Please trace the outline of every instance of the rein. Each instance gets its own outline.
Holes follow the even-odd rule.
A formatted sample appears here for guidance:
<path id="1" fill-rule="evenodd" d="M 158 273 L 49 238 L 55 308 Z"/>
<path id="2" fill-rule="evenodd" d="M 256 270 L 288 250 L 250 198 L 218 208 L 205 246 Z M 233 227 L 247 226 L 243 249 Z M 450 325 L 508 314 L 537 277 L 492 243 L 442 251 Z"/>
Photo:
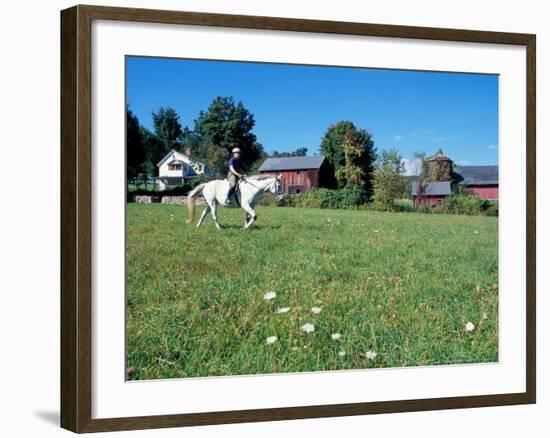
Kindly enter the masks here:
<path id="1" fill-rule="evenodd" d="M 247 178 L 243 180 L 245 181 L 244 182 L 248 183 L 254 187 L 259 190 L 268 190 L 266 189 L 270 186 L 269 185 L 265 188 L 258 187 L 258 186 L 253 183 Z"/>

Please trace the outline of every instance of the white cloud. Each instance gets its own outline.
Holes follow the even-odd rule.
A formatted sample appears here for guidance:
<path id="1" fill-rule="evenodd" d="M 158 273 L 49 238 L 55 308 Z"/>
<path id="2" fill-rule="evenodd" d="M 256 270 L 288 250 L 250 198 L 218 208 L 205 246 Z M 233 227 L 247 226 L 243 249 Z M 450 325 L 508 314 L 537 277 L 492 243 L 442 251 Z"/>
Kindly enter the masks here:
<path id="1" fill-rule="evenodd" d="M 472 164 L 467 160 L 458 160 L 456 161 L 455 162 L 455 163 L 462 166 L 466 166 Z"/>
<path id="2" fill-rule="evenodd" d="M 399 141 L 403 140 L 403 136 L 399 134 L 394 135 L 394 140 Z"/>
<path id="3" fill-rule="evenodd" d="M 494 150 L 498 149 L 498 144 L 490 144 L 486 147 L 489 148 L 487 149 Z"/>

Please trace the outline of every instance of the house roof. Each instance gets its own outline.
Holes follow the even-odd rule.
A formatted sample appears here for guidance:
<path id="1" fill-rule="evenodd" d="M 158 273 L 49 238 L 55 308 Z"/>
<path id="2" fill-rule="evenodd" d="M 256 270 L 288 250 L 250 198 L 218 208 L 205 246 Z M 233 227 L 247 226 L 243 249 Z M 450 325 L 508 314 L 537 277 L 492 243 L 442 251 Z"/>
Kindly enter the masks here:
<path id="1" fill-rule="evenodd" d="M 291 170 L 312 169 L 317 169 L 321 167 L 325 159 L 323 156 L 305 156 L 303 157 L 292 157 L 270 158 L 266 159 L 259 169 L 260 172 L 271 171 Z"/>
<path id="2" fill-rule="evenodd" d="M 159 167 L 167 160 L 173 156 L 175 157 L 174 160 L 178 160 L 184 162 L 190 162 L 192 158 L 187 155 L 172 149 L 161 159 L 157 165 L 157 167 Z"/>
<path id="3" fill-rule="evenodd" d="M 498 166 L 457 166 L 454 170 L 456 177 L 455 181 L 459 184 L 468 186 L 475 185 L 499 185 L 499 171 Z"/>
<path id="4" fill-rule="evenodd" d="M 423 196 L 448 196 L 451 192 L 451 187 L 450 182 L 447 181 L 443 182 L 429 182 L 423 186 Z M 412 195 L 415 196 L 417 195 L 418 181 L 414 181 L 412 184 Z"/>

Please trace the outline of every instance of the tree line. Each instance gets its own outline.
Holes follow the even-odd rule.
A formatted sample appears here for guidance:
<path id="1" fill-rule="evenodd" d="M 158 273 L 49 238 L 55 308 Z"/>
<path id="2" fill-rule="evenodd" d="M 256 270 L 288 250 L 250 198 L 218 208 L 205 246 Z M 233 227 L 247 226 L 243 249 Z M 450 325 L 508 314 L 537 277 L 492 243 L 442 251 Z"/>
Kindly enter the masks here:
<path id="1" fill-rule="evenodd" d="M 224 177 L 227 171 L 227 161 L 234 147 L 238 147 L 243 151 L 242 158 L 243 166 L 249 174 L 255 172 L 267 157 L 307 156 L 308 148 L 302 147 L 292 152 L 274 152 L 268 155 L 254 133 L 255 120 L 253 115 L 241 102 L 237 102 L 231 97 L 217 96 L 205 111 L 201 111 L 191 127 L 182 126 L 180 117 L 172 107 L 162 107 L 152 114 L 153 132 L 142 125 L 128 105 L 127 110 L 127 177 L 130 182 L 140 175 L 155 176 L 157 171 L 156 165 L 172 148 L 182 152 L 188 149 L 192 157 L 205 163 L 216 177 Z M 322 138 L 319 148 L 327 163 L 325 186 L 335 189 L 349 189 L 359 191 L 365 202 L 372 200 L 382 203 L 387 203 L 405 189 L 406 180 L 403 176 L 402 158 L 396 150 L 384 151 L 377 153 L 371 133 L 349 121 L 340 121 L 329 126 Z"/>
<path id="2" fill-rule="evenodd" d="M 226 171 L 226 163 L 232 148 L 239 147 L 243 152 L 243 165 L 247 168 L 253 168 L 266 155 L 263 148 L 252 131 L 255 123 L 254 117 L 241 102 L 236 103 L 231 97 L 216 97 L 206 111 L 201 111 L 195 121 L 192 129 L 181 124 L 180 117 L 172 107 L 162 108 L 152 114 L 154 128 L 153 133 L 142 125 L 127 106 L 127 179 L 136 178 L 139 174 L 156 175 L 156 165 L 172 148 L 182 152 L 189 149 L 193 158 L 205 162 L 216 176 L 223 175 Z"/>

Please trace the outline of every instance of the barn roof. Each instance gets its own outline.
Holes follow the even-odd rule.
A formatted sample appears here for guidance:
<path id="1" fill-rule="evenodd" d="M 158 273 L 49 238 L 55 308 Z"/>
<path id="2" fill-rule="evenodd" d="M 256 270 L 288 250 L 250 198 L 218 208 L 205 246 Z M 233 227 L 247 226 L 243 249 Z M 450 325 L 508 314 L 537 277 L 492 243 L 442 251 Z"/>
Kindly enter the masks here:
<path id="1" fill-rule="evenodd" d="M 423 196 L 448 196 L 451 192 L 451 187 L 450 182 L 447 181 L 443 182 L 430 182 L 423 186 Z M 417 180 L 412 183 L 412 195 L 415 196 L 417 195 L 418 184 Z"/>
<path id="2" fill-rule="evenodd" d="M 453 170 L 457 176 L 456 179 L 456 183 L 468 186 L 475 185 L 499 185 L 499 171 L 498 166 L 458 166 Z"/>
<path id="3" fill-rule="evenodd" d="M 293 170 L 310 169 L 319 169 L 323 163 L 325 158 L 322 156 L 305 156 L 303 157 L 291 157 L 271 158 L 267 158 L 259 169 L 260 172 L 271 171 Z"/>

